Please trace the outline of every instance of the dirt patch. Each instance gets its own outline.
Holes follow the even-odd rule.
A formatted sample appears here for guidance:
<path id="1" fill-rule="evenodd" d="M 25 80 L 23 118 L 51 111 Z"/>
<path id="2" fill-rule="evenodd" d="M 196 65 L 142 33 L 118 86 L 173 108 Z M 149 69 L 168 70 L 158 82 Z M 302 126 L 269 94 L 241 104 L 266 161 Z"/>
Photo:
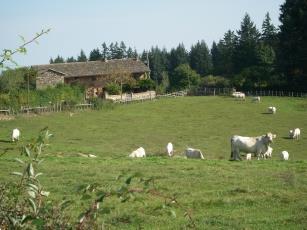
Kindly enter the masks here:
<path id="1" fill-rule="evenodd" d="M 0 114 L 0 121 L 3 121 L 1 120 L 5 121 L 8 120 L 6 121 L 11 120 L 15 119 L 15 117 L 13 116 L 8 115 L 4 115 Z"/>

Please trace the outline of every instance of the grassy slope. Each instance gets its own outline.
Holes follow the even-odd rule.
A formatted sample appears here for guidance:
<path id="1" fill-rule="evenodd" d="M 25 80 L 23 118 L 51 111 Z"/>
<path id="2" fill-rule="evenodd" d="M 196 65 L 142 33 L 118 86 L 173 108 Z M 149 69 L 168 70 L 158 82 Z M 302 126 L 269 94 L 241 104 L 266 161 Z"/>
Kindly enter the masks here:
<path id="1" fill-rule="evenodd" d="M 71 117 L 66 113 L 53 114 L 31 118 L 19 118 L 13 121 L 0 122 L 0 151 L 6 148 L 14 148 L 0 159 L 1 163 L 0 181 L 13 178 L 7 174 L 16 166 L 12 159 L 18 155 L 16 144 L 8 143 L 10 130 L 15 127 L 20 128 L 23 138 L 18 146 L 36 136 L 39 129 L 47 125 L 55 136 L 48 151 L 48 159 L 42 166 L 46 176 L 42 178 L 43 182 L 53 194 L 52 199 L 59 199 L 66 196 L 76 199 L 75 190 L 79 184 L 97 182 L 104 185 L 115 186 L 114 178 L 122 171 L 133 173 L 137 171 L 143 172 L 145 176 L 154 176 L 158 178 L 156 183 L 167 194 L 178 193 L 178 200 L 187 208 L 191 208 L 198 227 L 223 228 L 287 229 L 292 228 L 302 229 L 307 223 L 307 177 L 307 139 L 304 134 L 307 129 L 307 100 L 301 99 L 264 97 L 260 104 L 236 101 L 230 98 L 214 97 L 189 97 L 185 98 L 168 99 L 144 103 L 118 106 L 114 110 L 100 111 L 80 112 Z M 155 225 L 159 228 L 183 227 L 187 222 L 182 209 L 174 208 L 178 212 L 176 220 L 162 212 L 152 210 L 162 204 L 163 200 L 152 197 L 145 198 L 146 205 L 139 203 L 131 203 L 127 205 L 118 205 L 107 217 L 107 223 L 120 219 L 130 222 L 135 227 L 139 225 L 149 228 Z M 273 160 L 245 162 L 229 162 L 230 148 L 229 138 L 234 134 L 253 136 L 263 134 L 269 131 L 276 133 L 277 138 L 273 145 Z M 155 156 L 163 153 L 168 141 L 173 142 L 177 155 L 181 155 L 185 147 L 189 146 L 202 149 L 208 161 L 186 160 L 179 157 L 171 159 Z M 143 146 L 152 157 L 145 159 L 127 159 L 127 155 L 138 146 Z M 288 129 L 299 126 L 302 130 L 302 140 L 296 141 L 287 139 Z M 290 154 L 290 162 L 282 162 L 278 160 L 278 153 L 283 150 L 288 150 Z M 98 159 L 88 159 L 75 156 L 77 152 L 97 154 Z M 277 106 L 277 114 L 272 115 L 265 114 L 267 106 Z M 129 228 L 132 226 L 123 224 L 119 228 Z M 78 207 L 83 204 L 76 203 Z"/>

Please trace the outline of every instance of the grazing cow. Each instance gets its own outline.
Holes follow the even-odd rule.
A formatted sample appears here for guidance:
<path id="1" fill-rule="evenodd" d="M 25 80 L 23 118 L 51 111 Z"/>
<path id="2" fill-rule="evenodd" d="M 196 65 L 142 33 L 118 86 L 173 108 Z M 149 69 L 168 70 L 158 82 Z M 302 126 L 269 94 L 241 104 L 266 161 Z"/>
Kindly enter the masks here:
<path id="1" fill-rule="evenodd" d="M 20 137 L 20 133 L 19 129 L 15 128 L 14 130 L 13 128 L 12 135 L 12 142 L 17 141 L 18 141 Z"/>
<path id="2" fill-rule="evenodd" d="M 129 157 L 135 158 L 146 157 L 145 149 L 142 147 L 141 147 L 137 149 L 130 154 Z"/>
<path id="3" fill-rule="evenodd" d="M 241 160 L 240 156 L 240 152 L 251 153 L 257 154 L 256 155 L 259 161 L 260 154 L 261 155 L 262 155 L 266 152 L 267 152 L 269 144 L 273 142 L 273 138 L 277 138 L 275 137 L 277 136 L 271 133 L 266 133 L 268 134 L 256 137 L 245 137 L 236 135 L 232 136 L 231 141 L 231 159 L 229 160 Z"/>
<path id="4" fill-rule="evenodd" d="M 252 154 L 251 153 L 247 153 L 246 156 L 246 160 L 251 160 Z"/>
<path id="5" fill-rule="evenodd" d="M 201 151 L 201 150 L 198 149 L 188 148 L 185 150 L 185 154 L 187 158 L 191 158 L 204 159 L 204 157 Z"/>
<path id="6" fill-rule="evenodd" d="M 268 112 L 274 114 L 275 114 L 277 109 L 276 108 L 276 107 L 271 106 L 269 107 L 268 108 Z"/>
<path id="7" fill-rule="evenodd" d="M 255 102 L 260 102 L 260 96 L 254 96 L 256 97 L 252 97 L 252 101 Z"/>
<path id="8" fill-rule="evenodd" d="M 241 92 L 234 92 L 233 91 L 232 96 L 236 98 L 245 100 L 245 94 Z"/>
<path id="9" fill-rule="evenodd" d="M 286 151 L 282 151 L 280 155 L 281 156 L 281 160 L 288 160 L 289 158 L 289 153 Z"/>
<path id="10" fill-rule="evenodd" d="M 173 144 L 170 142 L 169 142 L 166 147 L 167 153 L 169 157 L 172 157 L 173 155 Z"/>
<path id="11" fill-rule="evenodd" d="M 295 130 L 290 130 L 289 133 L 290 138 L 298 140 L 300 137 L 300 129 L 298 128 L 293 129 Z"/>
<path id="12" fill-rule="evenodd" d="M 272 153 L 273 149 L 272 147 L 268 146 L 268 150 L 263 154 L 263 158 L 268 159 L 266 158 L 271 158 L 272 157 Z"/>

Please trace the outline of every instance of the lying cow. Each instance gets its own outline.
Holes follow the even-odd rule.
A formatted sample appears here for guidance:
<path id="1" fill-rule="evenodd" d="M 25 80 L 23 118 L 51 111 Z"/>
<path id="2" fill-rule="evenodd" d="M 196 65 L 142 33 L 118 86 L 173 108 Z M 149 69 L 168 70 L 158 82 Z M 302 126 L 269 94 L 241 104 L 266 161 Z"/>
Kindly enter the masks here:
<path id="1" fill-rule="evenodd" d="M 145 149 L 142 147 L 141 147 L 137 149 L 130 154 L 129 157 L 134 158 L 146 157 Z"/>
<path id="2" fill-rule="evenodd" d="M 277 110 L 276 107 L 272 106 L 268 107 L 268 112 L 274 114 L 275 114 Z"/>
<path id="3" fill-rule="evenodd" d="M 245 137 L 236 135 L 232 136 L 231 141 L 231 159 L 229 160 L 241 160 L 240 156 L 240 152 L 250 153 L 254 153 L 257 157 L 259 161 L 259 157 L 264 155 L 268 150 L 269 144 L 273 142 L 273 138 L 277 136 L 271 133 L 266 133 L 268 134 L 256 137 Z"/>
<path id="4" fill-rule="evenodd" d="M 255 102 L 260 102 L 261 98 L 260 100 L 260 96 L 254 96 L 256 97 L 252 97 L 252 101 Z"/>
<path id="5" fill-rule="evenodd" d="M 187 158 L 191 158 L 204 159 L 204 157 L 201 151 L 201 150 L 198 149 L 188 148 L 185 150 L 185 154 Z"/>

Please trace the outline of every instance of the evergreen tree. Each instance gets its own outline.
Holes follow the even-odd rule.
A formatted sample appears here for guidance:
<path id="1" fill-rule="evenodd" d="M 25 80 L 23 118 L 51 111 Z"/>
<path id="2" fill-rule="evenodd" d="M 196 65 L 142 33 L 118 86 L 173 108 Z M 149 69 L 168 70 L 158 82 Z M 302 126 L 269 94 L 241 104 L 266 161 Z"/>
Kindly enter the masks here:
<path id="1" fill-rule="evenodd" d="M 102 59 L 102 55 L 99 50 L 98 48 L 94 49 L 90 52 L 89 58 L 89 61 L 95 61 L 100 60 Z"/>
<path id="2" fill-rule="evenodd" d="M 148 52 L 149 65 L 151 72 L 151 78 L 155 81 L 156 85 L 160 84 L 162 80 L 162 73 L 167 71 L 168 67 L 168 63 L 167 52 L 165 49 L 161 50 L 157 47 L 152 47 L 149 53 Z M 142 59 L 145 63 L 147 63 L 147 52 L 145 55 L 143 52 Z"/>
<path id="3" fill-rule="evenodd" d="M 236 45 L 236 41 L 237 39 L 233 31 L 229 30 L 224 34 L 224 35 L 223 39 L 218 42 L 218 44 L 213 43 L 211 51 L 213 66 L 213 73 L 219 75 L 221 75 L 229 77 L 233 75 L 234 71 L 234 56 Z"/>
<path id="4" fill-rule="evenodd" d="M 120 55 L 120 58 L 127 58 L 127 52 L 125 43 L 122 41 L 121 40 L 119 49 L 120 53 L 119 57 Z"/>
<path id="5" fill-rule="evenodd" d="M 258 63 L 258 55 L 257 50 L 259 42 L 260 34 L 253 22 L 251 21 L 250 17 L 247 13 L 243 19 L 240 30 L 238 32 L 237 30 L 238 36 L 238 41 L 235 51 L 235 62 L 236 72 L 240 72 L 245 68 L 257 65 Z"/>
<path id="6" fill-rule="evenodd" d="M 66 61 L 67 63 L 76 62 L 76 59 L 72 56 L 66 59 Z"/>
<path id="7" fill-rule="evenodd" d="M 54 60 L 53 63 L 64 63 L 64 61 L 63 57 L 62 57 L 58 55 Z"/>
<path id="8" fill-rule="evenodd" d="M 212 63 L 211 56 L 209 52 L 209 50 L 205 42 L 205 41 L 202 40 L 200 43 L 199 40 L 196 44 L 191 47 L 190 56 L 190 64 L 191 68 L 195 70 L 196 72 L 202 76 L 204 76 L 212 72 Z"/>
<path id="9" fill-rule="evenodd" d="M 105 42 L 102 44 L 102 50 L 101 55 L 103 60 L 111 59 L 110 58 L 109 49 Z"/>
<path id="10" fill-rule="evenodd" d="M 49 60 L 49 63 L 52 64 L 54 63 L 54 59 L 53 61 L 52 56 Z"/>
<path id="11" fill-rule="evenodd" d="M 273 47 L 276 47 L 277 37 L 277 30 L 275 26 L 271 23 L 271 19 L 269 13 L 266 13 L 265 18 L 262 24 L 262 28 L 261 41 L 264 43 L 269 45 Z"/>
<path id="12" fill-rule="evenodd" d="M 284 76 L 286 76 L 286 80 L 291 84 L 293 88 L 301 90 L 307 90 L 307 41 L 307 0 L 286 0 L 284 4 L 281 7 L 281 14 L 279 19 L 281 23 L 280 28 L 279 41 L 280 39 L 279 52 L 279 67 Z"/>
<path id="13" fill-rule="evenodd" d="M 131 47 L 130 46 L 127 50 L 127 58 L 133 58 L 133 51 Z"/>
<path id="14" fill-rule="evenodd" d="M 182 64 L 188 64 L 189 62 L 188 54 L 183 44 L 179 44 L 176 49 L 171 49 L 169 57 L 169 70 L 170 72 L 174 71 L 175 68 Z"/>
<path id="15" fill-rule="evenodd" d="M 77 59 L 78 62 L 86 62 L 87 60 L 87 58 L 83 50 L 81 50 L 80 54 Z"/>

